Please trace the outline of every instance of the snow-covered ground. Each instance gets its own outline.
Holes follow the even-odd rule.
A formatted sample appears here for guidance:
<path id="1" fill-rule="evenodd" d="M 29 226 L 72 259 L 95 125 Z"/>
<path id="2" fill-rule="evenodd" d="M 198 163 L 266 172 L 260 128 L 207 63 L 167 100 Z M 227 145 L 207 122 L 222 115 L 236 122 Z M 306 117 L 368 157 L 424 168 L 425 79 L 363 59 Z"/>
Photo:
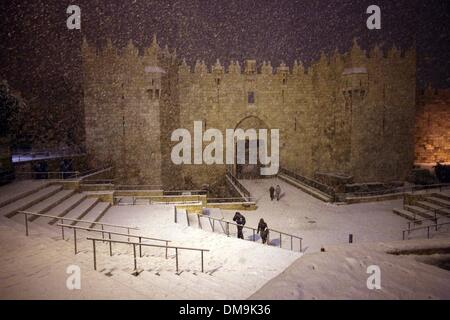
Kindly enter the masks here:
<path id="1" fill-rule="evenodd" d="M 379 242 L 397 240 L 402 239 L 402 232 L 407 226 L 407 220 L 394 214 L 391 209 L 402 207 L 402 200 L 396 200 L 380 202 L 348 205 L 337 205 L 323 202 L 278 179 L 265 179 L 263 180 L 241 180 L 243 184 L 257 200 L 258 209 L 254 211 L 243 212 L 249 225 L 256 227 L 260 218 L 264 218 L 269 227 L 276 230 L 300 236 L 303 240 L 306 253 L 318 252 L 323 245 L 348 243 L 349 234 L 353 234 L 354 243 Z M 279 202 L 270 200 L 269 189 L 271 185 L 276 186 L 277 184 L 281 186 L 282 192 L 282 197 Z M 222 211 L 223 216 L 229 221 L 233 216 L 235 211 Z"/>
<path id="2" fill-rule="evenodd" d="M 269 282 L 249 299 L 450 299 L 450 272 L 429 263 L 432 258 L 434 264 L 439 261 L 448 265 L 450 260 L 449 252 L 450 244 L 449 239 L 435 239 L 433 240 L 419 240 L 372 244 L 350 245 L 335 247 L 327 247 L 326 252 L 322 252 L 306 255 L 294 263 L 279 276 Z M 374 271 L 367 273 L 368 266 L 379 266 L 381 290 L 368 290 L 367 281 Z M 426 249 L 430 249 L 430 256 L 413 254 L 409 255 L 398 255 L 388 254 L 388 252 L 405 250 Z M 440 253 L 435 249 L 441 249 L 444 253 Z M 436 253 L 432 254 L 434 249 Z"/>
<path id="3" fill-rule="evenodd" d="M 129 246 L 115 244 L 113 257 L 109 257 L 108 245 L 99 243 L 97 260 L 98 272 L 92 269 L 92 245 L 85 236 L 102 236 L 94 233 L 79 233 L 79 254 L 74 257 L 71 240 L 66 241 L 55 238 L 55 233 L 47 235 L 48 225 L 38 221 L 30 224 L 32 238 L 23 237 L 23 219 L 0 218 L 1 239 L 0 246 L 0 298 L 83 298 L 216 299 L 274 298 L 279 299 L 366 299 L 449 298 L 449 272 L 432 264 L 448 264 L 448 249 L 442 254 L 422 256 L 391 255 L 385 252 L 398 248 L 450 247 L 447 228 L 433 234 L 434 240 L 399 241 L 406 226 L 406 220 L 392 213 L 393 208 L 402 206 L 402 200 L 346 205 L 337 205 L 324 203 L 277 179 L 242 181 L 257 200 L 258 210 L 244 212 L 248 226 L 256 227 L 260 218 L 264 218 L 270 228 L 303 237 L 303 254 L 237 239 L 233 227 L 231 238 L 220 233 L 220 226 L 216 225 L 217 232 L 213 233 L 206 219 L 202 221 L 203 230 L 198 229 L 196 215 L 190 215 L 191 227 L 187 226 L 186 215 L 180 210 L 178 225 L 174 223 L 174 205 L 146 205 L 112 206 L 100 222 L 140 227 L 134 234 L 171 240 L 171 245 L 209 249 L 205 256 L 205 274 L 200 272 L 200 252 L 179 251 L 180 273 L 176 274 L 174 251 L 169 249 L 169 259 L 164 259 L 164 249 L 143 247 L 143 256 L 138 262 L 141 273 L 138 278 L 130 275 L 133 270 L 133 249 Z M 35 183 L 17 182 L 0 188 L 0 200 L 8 204 L 0 208 L 0 213 L 11 212 L 24 202 L 39 198 L 52 187 L 39 191 L 42 181 Z M 68 293 L 64 282 L 67 276 L 64 269 L 71 264 L 80 265 L 88 284 L 81 293 Z M 368 265 L 379 265 L 382 273 L 382 291 L 369 291 L 366 286 Z M 281 185 L 283 195 L 280 201 L 270 201 L 268 193 L 269 186 Z M 212 209 L 212 216 L 232 220 L 235 211 Z M 348 245 L 348 234 L 354 234 L 354 244 Z M 24 198 L 11 203 L 7 201 L 23 194 Z M 56 194 L 42 201 L 52 201 L 60 196 Z M 277 244 L 277 235 L 272 234 L 271 239 Z M 283 248 L 289 241 L 283 238 Z M 118 240 L 126 240 L 117 236 L 112 237 Z M 248 230 L 244 237 L 252 236 Z M 327 252 L 319 252 L 323 246 Z M 35 207 L 43 206 L 36 202 Z M 37 194 L 30 194 L 35 189 Z"/>
<path id="4" fill-rule="evenodd" d="M 205 256 L 205 271 L 210 274 L 221 275 L 233 282 L 250 281 L 255 288 L 260 287 L 263 283 L 281 272 L 302 254 L 276 248 L 253 243 L 235 238 L 228 238 L 222 235 L 190 227 L 185 224 L 174 224 L 173 205 L 137 205 L 135 206 L 115 206 L 110 208 L 105 216 L 101 221 L 107 223 L 126 225 L 139 226 L 139 233 L 147 236 L 172 240 L 171 245 L 208 249 L 211 250 Z M 180 267 L 185 259 L 189 260 L 188 269 L 199 269 L 199 252 L 180 252 Z M 246 280 L 240 280 L 243 276 Z"/>

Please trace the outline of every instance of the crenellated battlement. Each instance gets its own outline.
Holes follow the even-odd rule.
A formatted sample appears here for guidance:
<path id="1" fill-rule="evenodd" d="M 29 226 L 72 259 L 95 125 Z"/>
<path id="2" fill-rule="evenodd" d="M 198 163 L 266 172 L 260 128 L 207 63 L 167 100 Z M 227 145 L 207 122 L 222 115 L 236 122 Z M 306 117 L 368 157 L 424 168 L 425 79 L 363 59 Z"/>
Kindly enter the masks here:
<path id="1" fill-rule="evenodd" d="M 416 52 L 413 47 L 402 52 L 394 45 L 386 51 L 386 55 L 377 44 L 367 52 L 360 47 L 355 39 L 353 45 L 348 53 L 340 53 L 337 50 L 329 54 L 322 52 L 320 58 L 312 63 L 309 67 L 305 67 L 301 60 L 295 60 L 292 66 L 287 65 L 283 62 L 274 68 L 269 60 L 258 64 L 256 60 L 251 60 L 254 64 L 254 69 L 250 71 L 244 62 L 243 69 L 239 61 L 232 60 L 225 64 L 221 63 L 218 59 L 214 64 L 209 65 L 203 60 L 196 60 L 194 64 L 189 65 L 184 58 L 179 60 L 175 49 L 171 52 L 168 46 L 161 48 L 155 35 L 150 45 L 144 49 L 141 55 L 139 48 L 130 40 L 126 46 L 122 48 L 118 48 L 113 45 L 111 39 L 107 39 L 106 45 L 100 48 L 89 45 L 85 37 L 83 40 L 82 49 L 83 62 L 87 63 L 90 61 L 97 63 L 109 59 L 115 59 L 119 61 L 123 61 L 135 57 L 134 61 L 143 62 L 153 59 L 156 64 L 156 58 L 168 59 L 179 66 L 179 72 L 184 74 L 188 73 L 195 74 L 253 74 L 272 75 L 276 74 L 295 75 L 309 74 L 314 69 L 335 69 L 341 66 L 349 68 L 357 65 L 362 66 L 372 63 L 380 63 L 387 64 L 394 63 L 415 64 L 416 56 Z"/>

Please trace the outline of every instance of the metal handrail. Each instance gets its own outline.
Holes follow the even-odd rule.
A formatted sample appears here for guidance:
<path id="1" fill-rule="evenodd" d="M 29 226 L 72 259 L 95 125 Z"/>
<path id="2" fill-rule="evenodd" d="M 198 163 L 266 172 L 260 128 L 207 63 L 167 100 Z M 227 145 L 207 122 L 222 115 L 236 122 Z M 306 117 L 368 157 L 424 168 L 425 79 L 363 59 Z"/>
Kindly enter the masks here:
<path id="1" fill-rule="evenodd" d="M 210 220 L 222 222 L 226 223 L 227 229 L 222 231 L 229 237 L 230 236 L 229 227 L 231 225 L 242 227 L 246 229 L 252 230 L 253 234 L 253 242 L 256 242 L 256 238 L 257 228 L 256 228 L 245 226 L 240 225 L 234 222 L 229 221 L 222 219 L 212 217 L 203 215 L 202 214 L 198 214 L 198 223 L 200 228 L 203 229 L 200 220 L 200 218 L 205 217 L 209 219 Z M 301 253 L 302 251 L 302 244 L 303 238 L 290 234 L 272 229 L 268 228 L 270 235 L 270 232 L 279 233 L 280 235 L 280 240 L 279 247 L 282 248 L 282 234 L 291 238 L 291 249 L 293 252 L 293 239 L 295 239 L 299 240 L 300 250 Z M 213 230 L 213 233 L 215 231 L 214 224 L 210 224 Z M 223 230 L 223 227 L 221 223 L 222 228 Z M 269 238 L 267 241 L 269 242 Z M 176 210 L 175 213 L 176 215 Z"/>
<path id="2" fill-rule="evenodd" d="M 99 174 L 110 171 L 114 168 L 111 166 L 105 166 L 107 167 L 100 168 L 96 168 L 88 170 L 85 171 L 80 173 L 79 178 L 81 180 L 89 180 L 86 178 Z"/>
<path id="3" fill-rule="evenodd" d="M 77 219 L 68 218 L 57 216 L 50 215 L 31 212 L 25 211 L 18 211 L 19 214 L 24 214 L 25 218 L 26 234 L 27 237 L 29 234 L 28 229 L 28 215 L 50 218 L 60 220 L 61 222 L 66 221 L 76 222 L 89 224 L 100 225 L 101 225 L 103 229 L 104 226 L 112 227 L 116 227 L 118 228 L 127 229 L 128 230 L 128 234 L 130 234 L 130 230 L 139 230 L 139 228 L 130 226 L 119 225 L 104 223 L 92 221 Z"/>
<path id="4" fill-rule="evenodd" d="M 209 198 L 207 199 L 208 203 L 213 203 L 218 202 L 216 203 L 227 202 L 254 202 L 254 198 L 252 197 L 232 197 L 230 198 Z"/>
<path id="5" fill-rule="evenodd" d="M 289 177 L 307 185 L 331 197 L 335 200 L 336 200 L 336 194 L 335 189 L 331 187 L 313 179 L 302 176 L 290 170 L 284 168 L 280 168 L 279 173 L 287 175 Z"/>
<path id="6" fill-rule="evenodd" d="M 438 227 L 440 227 L 446 225 L 450 225 L 450 222 L 445 222 L 447 223 L 444 223 L 433 225 L 421 227 L 416 228 L 408 230 L 404 230 L 402 231 L 403 235 L 403 240 L 405 240 L 405 233 L 408 232 L 408 236 L 412 231 L 414 231 L 420 230 L 427 229 L 427 239 L 430 239 L 430 228 L 435 228 L 436 231 L 438 231 Z"/>
<path id="7" fill-rule="evenodd" d="M 167 191 L 163 191 L 163 195 L 166 196 L 183 196 L 183 195 L 187 196 L 192 195 L 190 196 L 199 195 L 207 195 L 208 191 L 206 190 L 165 190 Z M 182 193 L 187 193 L 185 194 Z M 190 194 L 187 194 L 188 193 Z"/>
<path id="8" fill-rule="evenodd" d="M 74 229 L 74 250 L 77 255 L 77 243 L 76 230 L 82 230 L 90 232 L 96 232 L 102 234 L 102 239 L 105 240 L 104 237 L 105 234 L 108 234 L 110 241 L 111 239 L 111 235 L 115 235 L 124 236 L 128 237 L 128 242 L 130 238 L 135 238 L 139 239 L 139 243 L 141 245 L 142 239 L 163 242 L 165 242 L 166 246 L 172 241 L 168 240 L 148 237 L 139 235 L 134 235 L 128 234 L 109 231 L 102 229 L 98 229 L 82 227 L 71 225 L 57 224 L 57 226 L 61 227 L 62 235 L 63 240 L 64 238 L 64 228 Z M 112 257 L 112 247 L 110 247 L 110 253 Z M 140 255 L 142 258 L 142 252 L 140 246 Z M 167 249 L 166 251 L 166 257 L 167 255 Z"/>
<path id="9" fill-rule="evenodd" d="M 136 200 L 144 199 L 148 199 L 149 200 L 149 204 L 155 203 L 172 204 L 201 204 L 202 202 L 198 197 L 198 200 L 179 200 L 175 201 L 170 199 L 170 197 L 176 198 L 177 196 L 114 196 L 114 199 L 119 199 L 119 205 L 121 205 L 120 200 L 124 198 L 131 198 L 132 202 L 130 203 L 125 203 L 125 205 L 134 205 L 136 204 Z M 163 199 L 165 198 L 170 200 L 168 200 L 152 201 L 152 199 L 159 199 L 162 197 Z"/>
<path id="10" fill-rule="evenodd" d="M 83 180 L 82 185 L 113 185 L 116 179 L 100 179 L 98 180 Z"/>
<path id="11" fill-rule="evenodd" d="M 403 194 L 408 193 L 414 194 L 414 192 L 423 191 L 427 191 L 435 189 L 439 189 L 441 191 L 444 189 L 450 188 L 450 184 L 442 183 L 444 184 L 438 184 L 418 186 L 407 187 L 395 188 L 383 190 L 373 191 L 357 192 L 345 193 L 346 196 L 370 196 L 385 195 L 403 193 Z"/>
<path id="12" fill-rule="evenodd" d="M 117 184 L 114 186 L 116 190 L 126 191 L 131 190 L 154 190 L 160 190 L 162 189 L 162 185 L 117 185 Z"/>
<path id="13" fill-rule="evenodd" d="M 438 211 L 442 210 L 443 209 L 450 209 L 450 206 L 445 206 L 441 207 L 430 210 L 423 211 L 422 213 L 433 213 L 435 217 L 431 218 L 416 219 L 417 213 L 414 213 L 414 220 L 409 222 L 408 223 L 408 229 L 410 229 L 410 227 L 411 223 L 416 224 L 418 224 L 427 221 L 436 221 L 439 219 L 447 218 L 447 216 L 439 217 L 437 217 Z"/>
<path id="14" fill-rule="evenodd" d="M 137 274 L 137 263 L 136 250 L 136 246 L 144 246 L 162 248 L 166 248 L 166 260 L 167 258 L 167 249 L 175 249 L 176 261 L 176 271 L 179 272 L 178 254 L 178 250 L 182 250 L 197 251 L 201 252 L 201 272 L 204 273 L 204 252 L 209 252 L 209 249 L 191 248 L 187 247 L 171 246 L 166 245 L 166 246 L 152 244 L 138 243 L 108 239 L 106 240 L 98 238 L 92 238 L 88 237 L 87 240 L 93 240 L 93 252 L 94 266 L 94 270 L 97 270 L 96 251 L 95 241 L 108 242 L 110 245 L 110 249 L 112 243 L 117 243 L 124 244 L 133 245 L 134 261 L 134 269 Z M 140 248 L 140 257 L 142 257 L 142 252 Z M 112 253 L 110 250 L 110 256 Z"/>
<path id="15" fill-rule="evenodd" d="M 236 187 L 244 196 L 243 198 L 251 198 L 251 194 L 242 184 L 232 173 L 229 169 L 227 169 L 226 174 L 226 175 Z"/>

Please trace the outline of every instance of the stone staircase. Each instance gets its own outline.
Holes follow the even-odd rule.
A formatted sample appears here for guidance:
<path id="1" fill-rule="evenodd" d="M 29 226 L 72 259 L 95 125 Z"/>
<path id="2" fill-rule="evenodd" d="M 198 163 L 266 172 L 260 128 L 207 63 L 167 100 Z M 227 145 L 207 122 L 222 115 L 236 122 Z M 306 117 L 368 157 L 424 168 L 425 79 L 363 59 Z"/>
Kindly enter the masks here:
<path id="1" fill-rule="evenodd" d="M 246 299 L 280 271 L 275 270 L 286 263 L 272 262 L 263 273 L 259 270 L 243 273 L 239 267 L 229 266 L 223 271 L 223 257 L 217 252 L 215 256 L 211 252 L 207 253 L 205 264 L 205 273 L 201 273 L 200 252 L 178 250 L 179 272 L 176 271 L 175 250 L 169 248 L 167 260 L 164 248 L 142 247 L 143 257 L 137 257 L 138 275 L 135 275 L 133 252 L 133 246 L 125 244 L 112 244 L 114 255 L 110 256 L 108 243 L 97 242 L 96 250 L 97 262 L 97 272 L 93 267 L 93 253 L 92 242 L 87 237 L 101 238 L 101 234 L 78 230 L 77 235 L 77 243 L 78 255 L 74 254 L 72 232 L 66 232 L 64 241 L 61 236 L 61 229 L 56 226 L 56 221 L 43 217 L 29 217 L 29 237 L 25 237 L 24 215 L 17 213 L 21 210 L 33 211 L 69 218 L 100 221 L 111 205 L 72 190 L 64 190 L 60 185 L 48 185 L 29 192 L 0 208 L 0 248 L 2 259 L 0 266 L 0 298 L 23 299 L 171 299 Z M 269 250 L 267 254 L 274 254 L 273 249 L 247 242 L 243 243 L 235 239 L 227 239 L 222 236 L 190 229 L 186 236 L 187 244 L 194 247 L 201 243 L 211 243 L 215 240 L 221 251 L 240 248 L 247 252 Z M 66 288 L 66 268 L 70 265 L 81 266 L 83 291 L 71 291 Z M 297 255 L 281 252 L 274 256 L 289 257 L 288 262 L 297 259 Z M 176 241 L 171 244 L 183 246 L 186 241 Z M 124 241 L 119 235 L 112 238 Z"/>
<path id="2" fill-rule="evenodd" d="M 308 194 L 322 201 L 327 202 L 333 202 L 333 200 L 331 196 L 323 192 L 304 183 L 294 178 L 282 173 L 278 173 L 278 178 L 290 184 Z"/>
<path id="3" fill-rule="evenodd" d="M 413 200 L 408 202 L 410 204 L 405 204 L 402 209 L 393 209 L 394 214 L 396 214 L 410 221 L 420 220 L 427 219 L 435 219 L 435 211 L 438 217 L 450 217 L 450 196 L 442 193 L 434 193 L 429 195 L 421 195 L 413 198 Z"/>
<path id="4" fill-rule="evenodd" d="M 0 217 L 5 217 L 20 223 L 24 223 L 24 215 L 19 213 L 19 211 L 26 211 L 72 219 L 83 219 L 91 221 L 99 221 L 106 213 L 111 204 L 101 202 L 95 197 L 89 197 L 85 194 L 76 192 L 73 190 L 64 190 L 61 184 L 44 184 L 31 187 L 27 190 L 17 192 L 22 196 L 11 195 L 11 200 L 7 201 L 6 199 L 2 202 L 4 205 L 0 207 Z M 53 225 L 60 220 L 36 216 L 29 215 L 28 220 L 33 223 L 32 227 L 40 229 Z M 51 227 L 46 230 L 53 230 Z"/>
<path id="5" fill-rule="evenodd" d="M 96 250 L 97 262 L 97 271 L 93 270 L 92 242 L 85 239 L 96 235 L 79 230 L 77 237 L 78 255 L 73 254 L 73 239 L 70 233 L 66 233 L 66 237 L 63 241 L 60 236 L 49 237 L 48 230 L 37 228 L 33 222 L 29 237 L 24 236 L 24 226 L 20 223 L 0 216 L 1 244 L 2 261 L 0 265 L 0 278 L 6 278 L 0 282 L 0 298 L 60 299 L 73 297 L 73 293 L 64 287 L 68 275 L 64 273 L 68 265 L 80 266 L 82 273 L 82 285 L 89 280 L 90 288 L 96 288 L 93 292 L 83 291 L 83 297 L 88 299 L 99 298 L 128 299 L 206 299 L 246 299 L 264 283 L 255 286 L 257 275 L 243 275 L 237 272 L 234 280 L 215 274 L 214 270 L 207 270 L 205 274 L 200 271 L 199 255 L 179 252 L 180 272 L 176 272 L 174 252 L 169 251 L 168 259 L 165 259 L 165 250 L 160 248 L 143 247 L 143 257 L 138 259 L 138 276 L 134 275 L 134 263 L 132 246 L 113 243 L 113 257 L 109 256 L 109 245 L 97 242 Z M 13 243 L 13 249 L 5 244 Z M 50 227 L 59 230 L 56 226 Z"/>

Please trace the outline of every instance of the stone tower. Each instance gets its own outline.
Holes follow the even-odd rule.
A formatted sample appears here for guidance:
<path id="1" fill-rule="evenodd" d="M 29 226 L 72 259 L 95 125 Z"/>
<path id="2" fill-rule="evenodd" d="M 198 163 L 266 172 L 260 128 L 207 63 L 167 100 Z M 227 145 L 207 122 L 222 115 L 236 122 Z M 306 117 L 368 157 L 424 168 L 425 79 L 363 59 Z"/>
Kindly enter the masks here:
<path id="1" fill-rule="evenodd" d="M 164 66 L 167 53 L 161 50 L 154 36 L 152 43 L 145 51 L 143 55 L 139 55 L 138 49 L 131 42 L 120 52 L 112 46 L 111 41 L 108 40 L 106 47 L 98 51 L 90 46 L 84 40 L 82 49 L 84 78 L 84 96 L 87 152 L 92 166 L 98 167 L 110 164 L 114 166 L 116 179 L 124 184 L 162 185 L 161 170 L 161 114 L 162 102 L 166 89 L 163 84 L 169 73 Z"/>

